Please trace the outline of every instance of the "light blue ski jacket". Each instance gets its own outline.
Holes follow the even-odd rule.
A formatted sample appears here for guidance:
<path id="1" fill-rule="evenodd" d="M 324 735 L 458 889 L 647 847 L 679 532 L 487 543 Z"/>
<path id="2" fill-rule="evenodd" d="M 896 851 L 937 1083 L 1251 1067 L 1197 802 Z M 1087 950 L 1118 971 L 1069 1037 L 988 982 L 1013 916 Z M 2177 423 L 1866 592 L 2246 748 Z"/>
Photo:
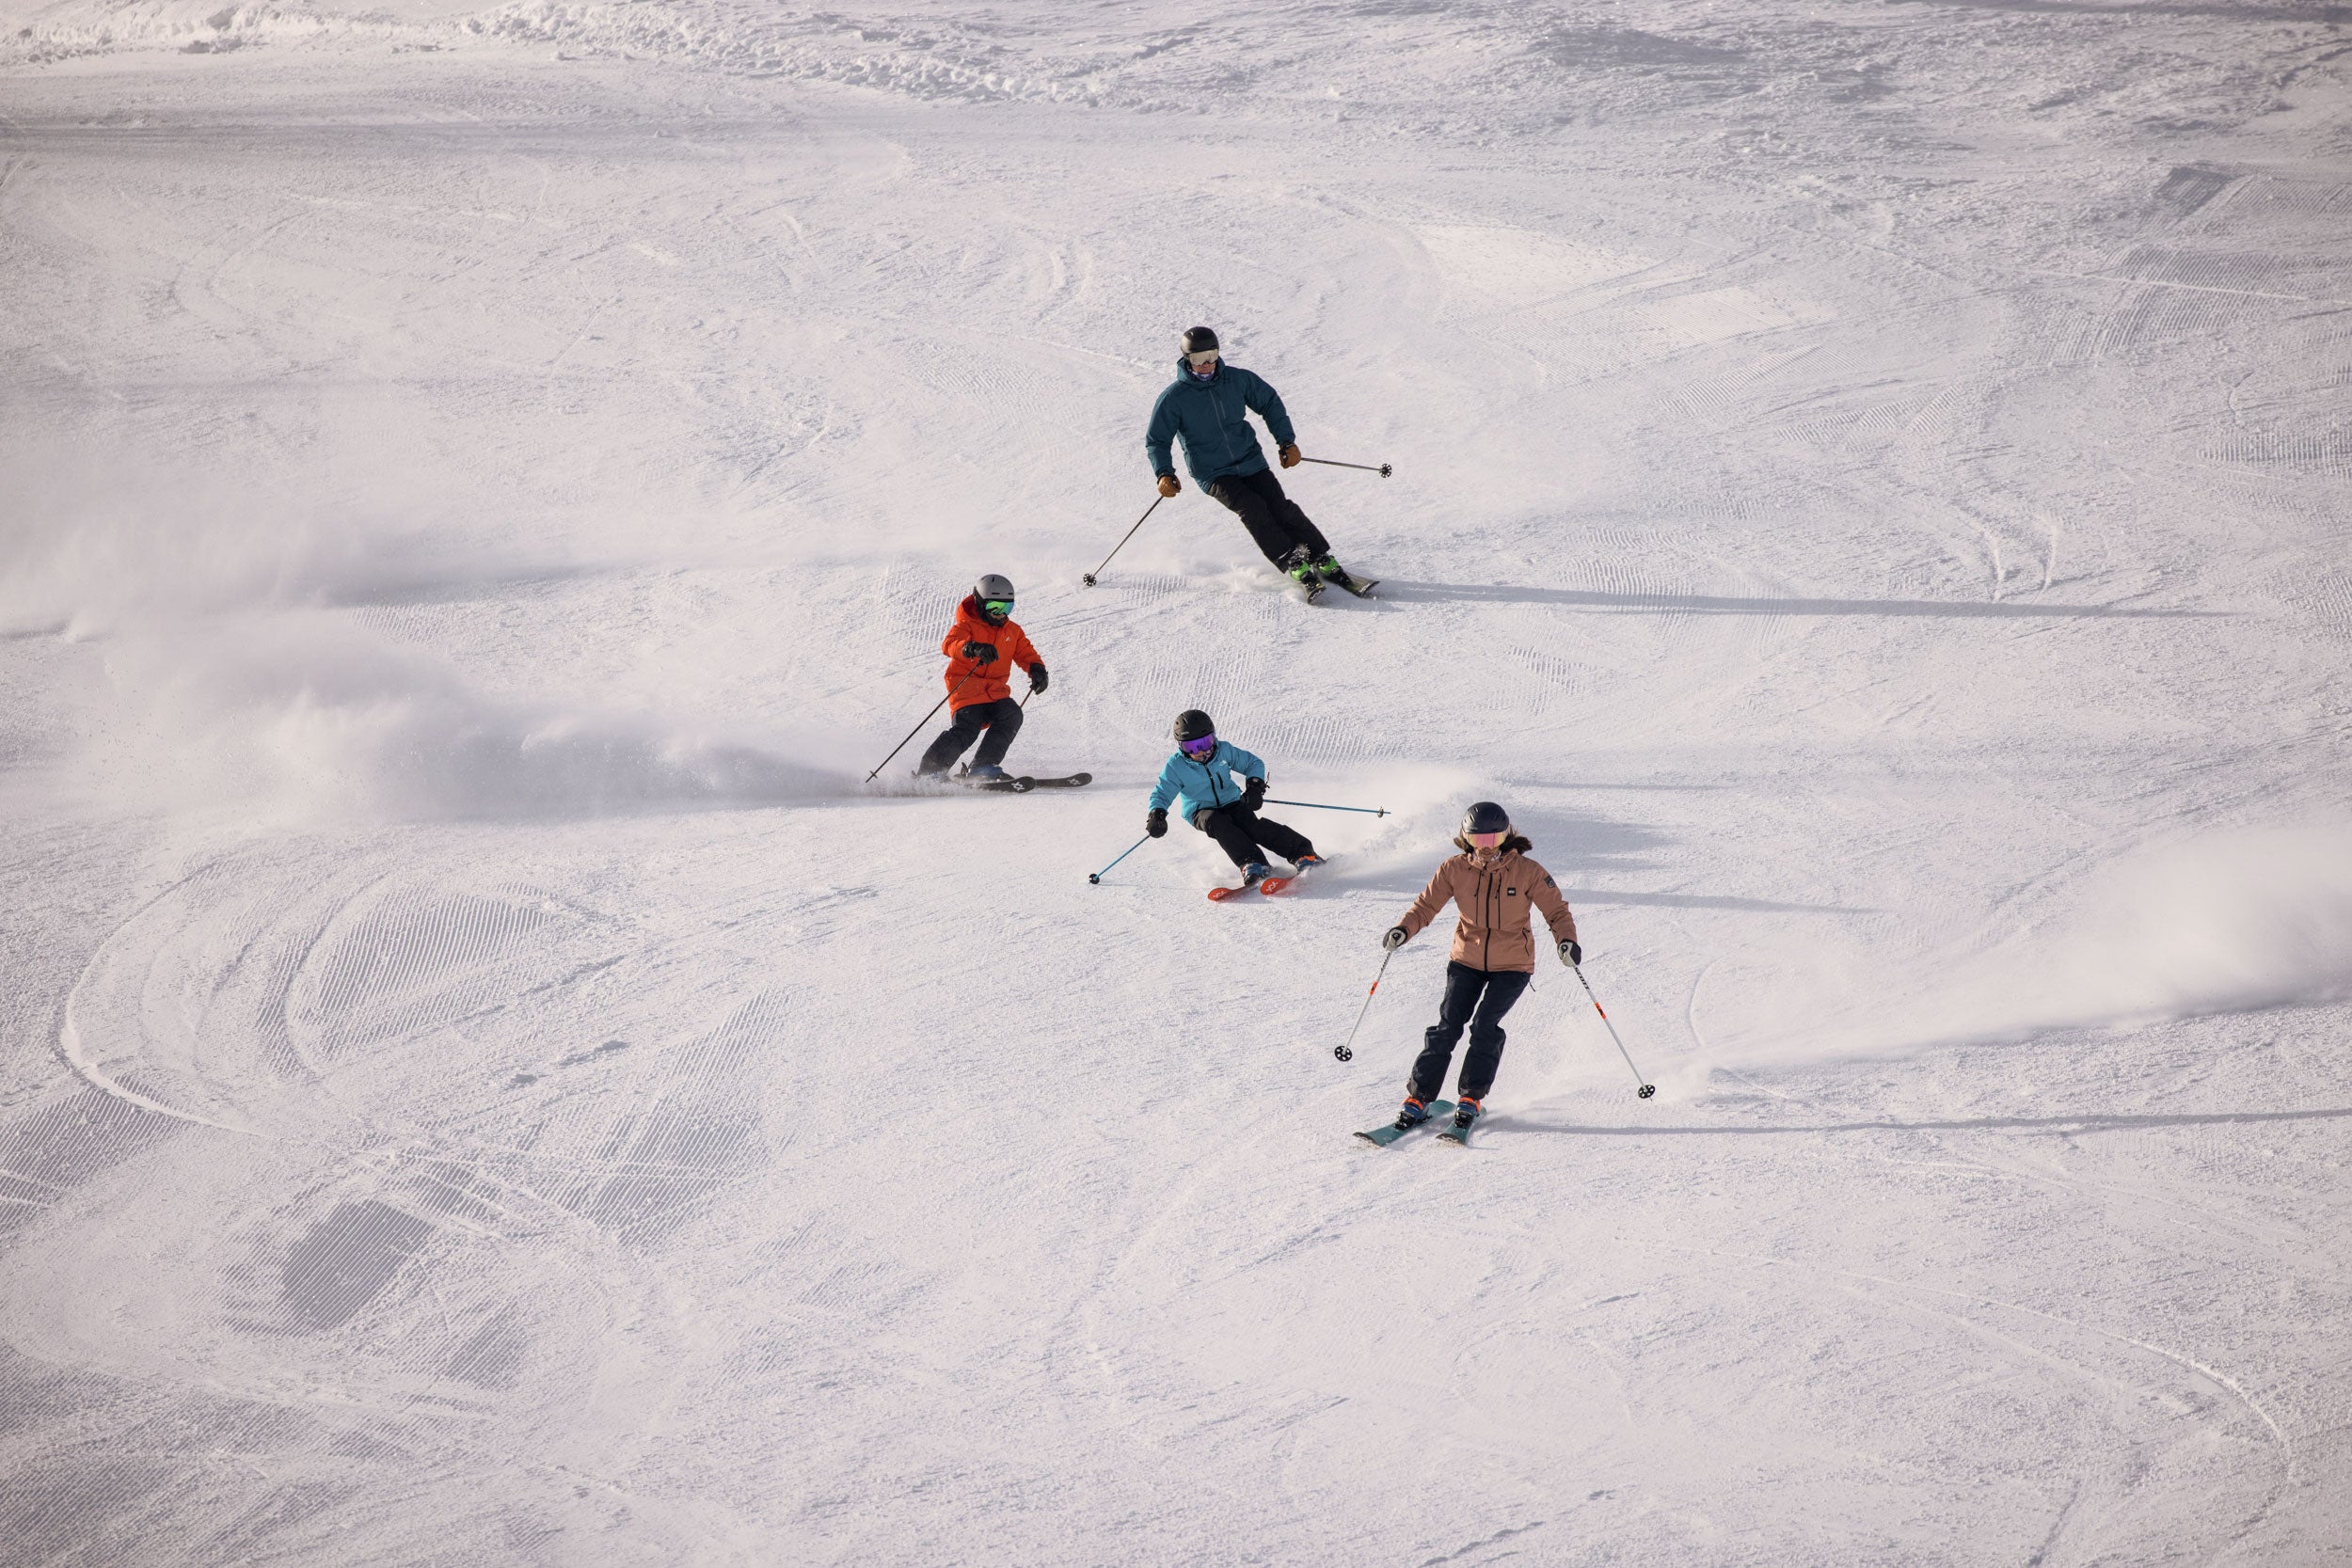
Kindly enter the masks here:
<path id="1" fill-rule="evenodd" d="M 1263 778 L 1266 769 L 1260 757 L 1221 739 L 1205 760 L 1197 761 L 1178 752 L 1169 756 L 1150 797 L 1150 810 L 1167 810 L 1172 800 L 1180 806 L 1179 815 L 1188 822 L 1198 811 L 1237 803 L 1242 799 L 1243 785 L 1232 777 L 1236 770 L 1248 778 Z"/>
<path id="2" fill-rule="evenodd" d="M 1155 403 L 1146 432 L 1147 453 L 1155 476 L 1174 472 L 1170 442 L 1182 437 L 1186 466 L 1196 483 L 1207 491 L 1222 476 L 1253 474 L 1268 467 L 1267 460 L 1246 417 L 1246 411 L 1257 411 L 1279 444 L 1292 444 L 1296 435 L 1280 397 L 1270 385 L 1253 372 L 1220 362 L 1215 374 L 1204 381 L 1194 377 L 1180 359 L 1179 373 Z"/>

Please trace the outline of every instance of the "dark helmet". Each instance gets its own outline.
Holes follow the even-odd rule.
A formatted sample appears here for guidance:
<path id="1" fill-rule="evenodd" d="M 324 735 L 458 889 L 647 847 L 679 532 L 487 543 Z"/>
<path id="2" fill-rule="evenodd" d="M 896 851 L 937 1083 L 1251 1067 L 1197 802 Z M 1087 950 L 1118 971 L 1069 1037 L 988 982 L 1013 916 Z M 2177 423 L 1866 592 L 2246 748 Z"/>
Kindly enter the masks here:
<path id="1" fill-rule="evenodd" d="M 1512 832 L 1512 825 L 1507 813 L 1498 802 L 1479 801 L 1471 804 L 1467 810 L 1459 831 L 1465 838 L 1473 833 Z"/>
<path id="2" fill-rule="evenodd" d="M 1186 330 L 1182 337 L 1182 349 L 1186 355 L 1219 350 L 1220 346 L 1217 336 L 1212 328 L 1204 325 L 1197 325 Z"/>
<path id="3" fill-rule="evenodd" d="M 1197 709 L 1187 709 L 1178 715 L 1172 728 L 1173 737 L 1180 743 L 1202 738 L 1215 734 L 1214 721 L 1207 713 Z"/>

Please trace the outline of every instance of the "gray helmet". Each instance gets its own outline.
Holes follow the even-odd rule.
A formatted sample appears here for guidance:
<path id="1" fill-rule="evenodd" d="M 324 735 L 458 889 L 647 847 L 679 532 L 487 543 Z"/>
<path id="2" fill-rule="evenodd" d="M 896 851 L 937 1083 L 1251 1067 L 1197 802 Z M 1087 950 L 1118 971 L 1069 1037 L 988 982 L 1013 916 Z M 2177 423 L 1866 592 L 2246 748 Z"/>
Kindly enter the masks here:
<path id="1" fill-rule="evenodd" d="M 1186 330 L 1181 340 L 1183 352 L 1188 355 L 1195 353 L 1220 350 L 1218 337 L 1212 328 L 1204 325 L 1197 325 Z"/>
<path id="2" fill-rule="evenodd" d="M 1511 832 L 1512 825 L 1507 813 L 1500 804 L 1492 801 L 1479 801 L 1471 804 L 1466 812 L 1460 830 L 1461 834 L 1466 837 L 1474 833 Z"/>
<path id="3" fill-rule="evenodd" d="M 993 600 L 1011 601 L 1016 598 L 1013 585 L 1009 578 L 1001 575 L 992 573 L 981 576 L 975 584 L 973 596 L 983 601 Z"/>
<path id="4" fill-rule="evenodd" d="M 1206 712 L 1196 709 L 1188 709 L 1179 714 L 1173 723 L 1172 736 L 1180 743 L 1202 738 L 1215 734 L 1214 721 Z"/>

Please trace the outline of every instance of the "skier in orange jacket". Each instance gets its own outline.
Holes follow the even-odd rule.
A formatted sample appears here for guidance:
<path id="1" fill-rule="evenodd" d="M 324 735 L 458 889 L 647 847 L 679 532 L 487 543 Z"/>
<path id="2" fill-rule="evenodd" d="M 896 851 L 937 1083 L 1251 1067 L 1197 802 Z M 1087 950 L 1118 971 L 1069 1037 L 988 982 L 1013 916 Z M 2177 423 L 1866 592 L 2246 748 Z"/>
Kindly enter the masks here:
<path id="1" fill-rule="evenodd" d="M 979 577 L 973 593 L 961 601 L 940 649 L 950 659 L 943 675 L 950 693 L 952 722 L 930 746 L 917 765 L 917 776 L 941 777 L 978 739 L 980 745 L 965 776 L 975 781 L 999 782 L 1009 777 L 1000 764 L 1023 724 L 1022 707 L 1010 697 L 1009 672 L 1016 667 L 1025 670 L 1031 692 L 1044 692 L 1048 683 L 1047 668 L 1022 628 L 1009 617 L 1015 605 L 1014 586 L 1003 576 L 992 573 Z"/>

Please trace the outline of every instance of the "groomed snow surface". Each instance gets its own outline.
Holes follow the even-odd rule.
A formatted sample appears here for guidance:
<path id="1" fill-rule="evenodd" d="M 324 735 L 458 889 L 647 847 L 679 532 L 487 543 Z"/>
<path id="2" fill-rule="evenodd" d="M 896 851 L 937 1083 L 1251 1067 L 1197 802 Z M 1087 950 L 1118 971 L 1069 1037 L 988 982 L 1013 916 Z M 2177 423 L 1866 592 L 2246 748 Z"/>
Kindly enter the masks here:
<path id="1" fill-rule="evenodd" d="M 61 1565 L 1490 1564 L 2323 1565 L 2352 1555 L 2352 19 L 2337 5 L 2002 0 L 887 5 L 813 13 L 732 0 L 245 5 L 4 0 L 0 69 L 0 1563 Z M 1541 968 L 1473 1148 L 1351 1139 L 1390 1115 L 1440 985 L 1442 928 L 1397 955 L 1346 1065 L 1335 1060 L 1394 922 L 1474 798 L 1506 801 L 1579 913 L 1592 983 L 1659 1095 L 1645 1101 L 1567 971 Z M 1301 605 L 1197 490 L 1165 505 L 1091 590 L 1078 581 L 1152 499 L 1140 427 L 1194 321 L 1285 394 L 1308 453 L 1396 469 L 1298 468 L 1285 482 L 1381 595 Z M 940 797 L 873 765 L 939 696 L 937 638 L 977 572 L 1008 573 L 1054 675 L 1011 760 L 1098 780 L 1078 793 Z M 1388 808 L 1386 817 L 1277 808 L 1335 859 L 1290 899 L 1207 902 L 1221 859 L 1186 828 L 1124 860 L 1179 708 L 1269 758 L 1277 798 Z"/>

